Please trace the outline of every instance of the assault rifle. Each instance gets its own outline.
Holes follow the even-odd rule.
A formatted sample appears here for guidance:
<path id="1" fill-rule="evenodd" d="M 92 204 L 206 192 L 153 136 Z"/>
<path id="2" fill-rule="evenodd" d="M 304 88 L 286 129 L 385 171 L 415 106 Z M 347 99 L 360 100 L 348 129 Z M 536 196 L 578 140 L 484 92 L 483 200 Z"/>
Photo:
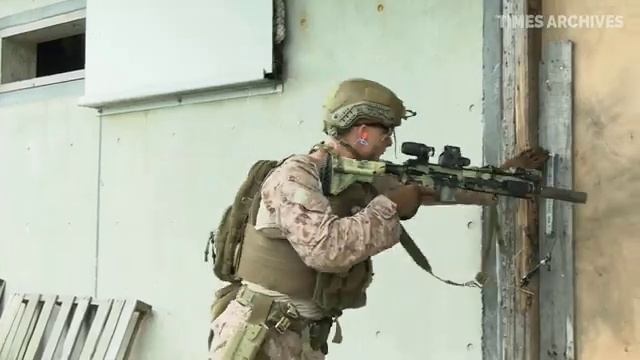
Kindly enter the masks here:
<path id="1" fill-rule="evenodd" d="M 422 143 L 404 142 L 401 147 L 402 153 L 415 157 L 400 164 L 384 161 L 357 160 L 340 157 L 330 157 L 326 176 L 322 182 L 333 196 L 339 193 L 355 182 L 373 182 L 378 175 L 393 174 L 403 183 L 418 183 L 433 190 L 439 195 L 439 202 L 455 202 L 456 189 L 472 191 L 525 199 L 546 198 L 575 203 L 586 203 L 587 194 L 566 189 L 544 186 L 544 178 L 541 171 L 533 169 L 517 168 L 504 169 L 492 166 L 474 167 L 469 166 L 470 160 L 462 156 L 460 147 L 447 145 L 439 156 L 437 164 L 429 162 L 435 153 L 435 149 Z"/>
<path id="2" fill-rule="evenodd" d="M 576 203 L 586 203 L 587 193 L 545 186 L 542 172 L 534 169 L 516 168 L 504 169 L 492 166 L 474 167 L 469 166 L 470 160 L 462 155 L 459 147 L 447 145 L 438 158 L 438 163 L 431 163 L 429 159 L 435 155 L 435 148 L 420 143 L 406 142 L 401 145 L 401 152 L 414 157 L 401 164 L 385 161 L 364 161 L 329 155 L 321 180 L 324 191 L 336 196 L 355 182 L 375 183 L 376 177 L 392 174 L 402 183 L 418 183 L 433 190 L 441 203 L 456 203 L 456 189 L 458 189 L 524 199 L 546 198 Z M 439 280 L 454 286 L 482 287 L 486 277 L 480 272 L 474 280 L 461 283 L 441 278 L 434 274 L 428 260 L 404 228 L 401 229 L 400 242 L 416 264 Z"/>

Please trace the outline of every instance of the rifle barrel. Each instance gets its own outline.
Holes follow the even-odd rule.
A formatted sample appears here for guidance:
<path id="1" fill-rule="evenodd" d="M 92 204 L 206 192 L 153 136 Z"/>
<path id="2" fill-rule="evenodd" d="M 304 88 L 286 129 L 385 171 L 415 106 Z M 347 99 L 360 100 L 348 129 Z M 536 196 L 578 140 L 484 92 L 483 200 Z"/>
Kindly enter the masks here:
<path id="1" fill-rule="evenodd" d="M 543 187 L 540 192 L 540 197 L 554 199 L 576 203 L 586 203 L 587 197 L 587 193 L 583 192 L 578 192 L 570 190 L 556 188 L 550 187 Z"/>

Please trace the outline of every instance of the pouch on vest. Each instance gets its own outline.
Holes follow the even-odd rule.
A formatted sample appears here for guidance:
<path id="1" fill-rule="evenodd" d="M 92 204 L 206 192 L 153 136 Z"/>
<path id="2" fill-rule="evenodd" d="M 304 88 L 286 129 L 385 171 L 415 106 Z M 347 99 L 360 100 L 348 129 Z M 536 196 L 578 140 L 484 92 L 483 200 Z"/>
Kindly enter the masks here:
<path id="1" fill-rule="evenodd" d="M 351 308 L 353 309 L 363 307 L 366 303 L 366 290 L 370 284 L 372 279 L 372 260 L 369 258 L 364 261 L 355 265 L 347 273 L 317 273 L 313 299 L 318 305 L 330 314 L 335 316 L 345 309 Z"/>

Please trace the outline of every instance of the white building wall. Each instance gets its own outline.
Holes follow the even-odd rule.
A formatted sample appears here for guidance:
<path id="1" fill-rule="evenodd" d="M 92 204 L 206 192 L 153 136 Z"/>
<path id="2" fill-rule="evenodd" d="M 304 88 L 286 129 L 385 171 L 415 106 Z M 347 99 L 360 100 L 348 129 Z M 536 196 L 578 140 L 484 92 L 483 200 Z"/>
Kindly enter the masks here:
<path id="1" fill-rule="evenodd" d="M 0 18 L 17 14 L 24 11 L 36 9 L 41 8 L 45 6 L 50 5 L 61 2 L 60 0 L 27 0 L 29 1 L 21 0 L 3 0 L 0 4 Z"/>
<path id="2" fill-rule="evenodd" d="M 0 278 L 7 280 L 8 292 L 76 293 L 91 294 L 95 286 L 95 273 L 96 245 L 99 124 L 94 111 L 76 107 L 77 96 L 82 93 L 82 82 L 62 84 L 18 93 L 0 94 L 0 200 Z"/>
<path id="3" fill-rule="evenodd" d="M 8 281 L 9 291 L 95 294 L 100 297 L 136 297 L 154 306 L 135 345 L 134 359 L 201 359 L 205 357 L 209 306 L 213 292 L 219 285 L 202 256 L 208 232 L 214 228 L 252 162 L 262 158 L 280 158 L 294 152 L 305 152 L 325 135 L 321 133 L 322 102 L 333 86 L 347 77 L 367 77 L 389 85 L 418 114 L 397 131 L 397 141 L 421 141 L 441 149 L 444 144 L 458 144 L 474 164 L 480 164 L 482 139 L 482 3 L 474 0 L 446 1 L 343 2 L 335 1 L 289 1 L 288 42 L 285 53 L 287 72 L 283 92 L 278 94 L 97 117 L 94 111 L 74 105 L 82 94 L 83 81 L 0 95 L 0 158 L 5 165 L 0 176 L 0 277 Z M 341 320 L 345 343 L 331 346 L 329 359 L 481 359 L 481 298 L 479 289 L 455 288 L 438 282 L 414 265 L 400 245 L 374 259 L 375 277 L 366 308 L 347 312 Z M 407 225 L 439 274 L 459 280 L 470 280 L 480 268 L 480 208 L 473 206 L 424 208 Z M 0 3 L 0 15 L 24 10 L 18 2 Z M 398 145 L 398 158 L 391 147 L 385 159 L 404 161 Z"/>

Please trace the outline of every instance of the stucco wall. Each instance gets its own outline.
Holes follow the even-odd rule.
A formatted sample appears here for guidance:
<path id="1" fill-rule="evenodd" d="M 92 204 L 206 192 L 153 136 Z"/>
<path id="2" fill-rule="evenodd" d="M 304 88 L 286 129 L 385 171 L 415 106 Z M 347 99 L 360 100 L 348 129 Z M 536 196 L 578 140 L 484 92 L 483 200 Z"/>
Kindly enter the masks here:
<path id="1" fill-rule="evenodd" d="M 588 203 L 575 209 L 575 217 L 576 343 L 577 357 L 584 360 L 601 359 L 638 359 L 640 352 L 640 284 L 636 275 L 640 270 L 640 244 L 637 239 L 640 231 L 640 190 L 638 183 L 640 176 L 637 166 L 640 161 L 638 142 L 640 107 L 638 102 L 640 49 L 636 44 L 640 28 L 640 3 L 635 1 L 547 0 L 542 3 L 545 15 L 601 15 L 622 16 L 624 26 L 609 28 L 550 28 L 543 31 L 543 42 L 568 39 L 574 42 L 574 170 L 575 188 L 589 193 Z"/>
<path id="2" fill-rule="evenodd" d="M 0 252 L 0 276 L 8 279 L 11 291 L 41 291 L 92 294 L 95 280 L 99 297 L 125 296 L 138 298 L 154 306 L 154 313 L 144 325 L 133 356 L 139 359 L 202 359 L 205 353 L 209 306 L 213 291 L 220 285 L 202 259 L 205 241 L 252 162 L 262 158 L 279 158 L 294 152 L 302 152 L 321 139 L 321 105 L 331 88 L 346 77 L 368 77 L 392 87 L 418 115 L 397 131 L 397 141 L 422 141 L 441 149 L 444 144 L 458 144 L 474 164 L 480 164 L 482 139 L 482 2 L 470 0 L 454 2 L 438 1 L 350 2 L 289 2 L 289 37 L 285 54 L 287 70 L 283 93 L 278 94 L 99 117 L 91 110 L 73 106 L 81 94 L 82 82 L 0 96 L 0 156 L 13 170 L 2 174 L 0 247 L 12 250 Z M 367 308 L 347 312 L 342 319 L 344 344 L 331 346 L 331 359 L 481 359 L 481 298 L 478 289 L 448 287 L 423 273 L 398 246 L 374 259 L 375 276 Z M 480 268 L 480 208 L 472 206 L 426 208 L 407 224 L 439 274 L 459 280 L 470 280 Z M 25 150 L 26 144 L 45 149 L 47 158 L 58 158 L 58 167 L 50 162 L 38 172 L 32 171 L 33 155 Z M 27 233 L 25 222 L 41 221 L 42 231 Z M 385 159 L 404 161 L 398 144 L 398 158 L 391 148 Z M 0 11 L 10 14 L 12 3 L 0 5 Z M 74 234 L 69 234 L 69 220 L 77 227 Z"/>
<path id="3" fill-rule="evenodd" d="M 7 281 L 8 291 L 27 292 L 76 292 L 92 294 L 94 282 L 98 164 L 98 122 L 94 111 L 78 108 L 75 104 L 78 95 L 82 93 L 82 82 L 57 85 L 22 93 L 0 95 L 0 161 L 3 165 L 0 175 L 0 277 Z"/>

